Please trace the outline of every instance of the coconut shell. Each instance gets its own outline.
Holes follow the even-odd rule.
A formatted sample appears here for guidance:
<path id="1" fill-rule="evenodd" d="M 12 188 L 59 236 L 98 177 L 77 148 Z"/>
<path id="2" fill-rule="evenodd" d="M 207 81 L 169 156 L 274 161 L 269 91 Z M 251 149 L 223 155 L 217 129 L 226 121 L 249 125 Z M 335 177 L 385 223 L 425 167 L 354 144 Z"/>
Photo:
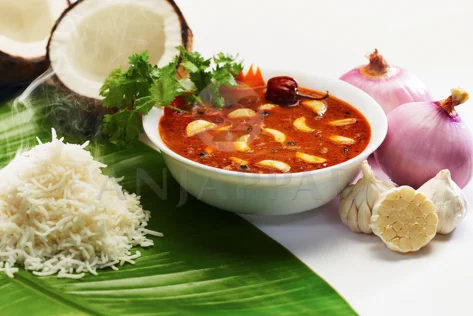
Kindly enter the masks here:
<path id="1" fill-rule="evenodd" d="M 191 51 L 193 47 L 193 34 L 185 18 L 179 8 L 175 3 L 173 0 L 166 0 L 174 9 L 178 16 L 181 24 L 183 45 L 186 49 L 187 51 Z"/>
<path id="2" fill-rule="evenodd" d="M 173 6 L 174 9 L 178 15 L 180 21 L 182 32 L 182 37 L 183 45 L 187 51 L 192 51 L 193 47 L 193 33 L 188 24 L 185 18 L 179 8 L 175 3 L 173 0 L 166 0 L 169 4 Z M 178 68 L 178 75 L 180 78 L 184 78 L 188 76 L 188 75 L 187 71 L 183 67 L 179 65 Z"/>
<path id="3" fill-rule="evenodd" d="M 164 0 L 171 5 L 178 16 L 181 26 L 181 35 L 183 48 L 184 46 L 187 51 L 192 51 L 193 45 L 193 33 L 188 24 L 184 16 L 179 8 L 176 3 L 172 0 Z M 84 1 L 88 0 L 78 0 L 63 11 L 61 15 L 56 21 L 55 25 L 52 29 L 51 34 L 53 34 L 62 20 L 64 16 L 66 16 L 70 10 L 72 10 L 78 5 Z M 76 93 L 68 87 L 64 85 L 58 77 L 54 75 L 51 81 L 66 93 Z M 178 65 L 178 77 L 181 78 L 188 76 L 187 71 L 182 67 Z M 92 102 L 96 102 L 98 105 L 102 103 L 96 100 L 92 101 L 90 98 L 82 96 L 76 96 L 76 98 L 80 99 L 84 102 L 88 103 Z M 50 45 L 52 36 L 50 36 L 47 46 L 47 50 L 46 59 L 49 65 L 50 58 L 49 55 L 50 49 Z"/>
<path id="4" fill-rule="evenodd" d="M 12 56 L 2 52 L 0 52 L 0 88 L 8 87 L 17 85 L 28 84 L 48 69 L 49 63 L 44 56 L 31 59 L 27 59 L 16 56 Z"/>
<path id="5" fill-rule="evenodd" d="M 18 56 L 14 56 L 0 51 L 0 88 L 4 88 L 31 83 L 35 79 L 47 70 L 50 64 L 46 56 L 46 55 L 33 58 L 25 58 Z M 65 0 L 68 7 L 71 3 L 70 0 Z"/>

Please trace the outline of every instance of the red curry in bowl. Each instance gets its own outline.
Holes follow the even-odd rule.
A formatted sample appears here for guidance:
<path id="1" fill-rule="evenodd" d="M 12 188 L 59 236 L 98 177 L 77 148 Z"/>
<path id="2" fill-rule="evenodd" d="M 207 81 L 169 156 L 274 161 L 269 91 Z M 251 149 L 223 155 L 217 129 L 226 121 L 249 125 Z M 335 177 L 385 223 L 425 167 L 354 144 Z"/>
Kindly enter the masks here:
<path id="1" fill-rule="evenodd" d="M 312 90 L 298 87 L 296 93 L 285 98 L 274 97 L 266 85 L 254 88 L 229 89 L 223 95 L 226 99 L 226 105 L 221 109 L 203 105 L 195 106 L 182 113 L 167 109 L 160 121 L 159 128 L 160 134 L 167 147 L 183 157 L 208 166 L 234 171 L 254 173 L 295 173 L 320 169 L 342 163 L 360 154 L 368 145 L 371 135 L 371 129 L 365 117 L 357 110 L 347 103 L 327 94 Z M 280 105 L 273 103 L 275 98 Z M 297 103 L 292 102 L 297 98 Z"/>

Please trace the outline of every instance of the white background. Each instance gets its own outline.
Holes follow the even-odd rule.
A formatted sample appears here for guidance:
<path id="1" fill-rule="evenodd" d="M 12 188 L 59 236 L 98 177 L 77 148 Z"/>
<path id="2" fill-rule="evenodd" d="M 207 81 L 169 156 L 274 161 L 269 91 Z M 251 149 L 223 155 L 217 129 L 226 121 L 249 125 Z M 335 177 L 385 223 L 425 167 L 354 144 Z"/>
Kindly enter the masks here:
<path id="1" fill-rule="evenodd" d="M 222 51 L 241 54 L 246 64 L 253 63 L 266 67 L 307 71 L 335 78 L 352 68 L 366 62 L 365 55 L 377 47 L 388 61 L 408 69 L 417 74 L 431 89 L 436 98 L 446 98 L 451 87 L 461 86 L 473 94 L 473 3 L 469 0 L 430 1 L 418 0 L 344 0 L 290 0 L 240 0 L 236 1 L 210 0 L 177 0 L 194 32 L 195 49 L 207 55 Z M 403 255 L 389 251 L 376 236 L 352 234 L 339 220 L 336 201 L 320 209 L 296 215 L 272 218 L 247 218 L 262 230 L 289 249 L 306 264 L 325 279 L 362 315 L 473 315 L 473 213 L 450 236 L 437 236 L 431 244 L 416 254 Z M 459 112 L 473 130 L 473 100 L 459 108 Z M 465 190 L 473 206 L 473 184 Z"/>

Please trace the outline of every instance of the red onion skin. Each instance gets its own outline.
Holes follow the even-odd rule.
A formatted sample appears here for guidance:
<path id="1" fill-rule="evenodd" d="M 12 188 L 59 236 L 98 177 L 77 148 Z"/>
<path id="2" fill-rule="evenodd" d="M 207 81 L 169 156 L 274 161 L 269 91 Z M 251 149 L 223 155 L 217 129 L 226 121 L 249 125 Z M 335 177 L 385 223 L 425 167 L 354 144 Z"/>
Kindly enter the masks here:
<path id="1" fill-rule="evenodd" d="M 395 66 L 390 66 L 388 73 L 382 76 L 376 77 L 367 76 L 361 73 L 359 68 L 353 69 L 340 77 L 340 79 L 353 85 L 364 91 L 376 100 L 387 114 L 397 107 L 406 103 L 426 101 L 432 101 L 431 94 L 419 78 L 406 70 Z"/>
<path id="2" fill-rule="evenodd" d="M 382 170 L 398 185 L 408 185 L 416 189 L 432 178 L 440 171 L 444 169 L 449 169 L 455 183 L 463 189 L 473 177 L 473 136 L 459 115 L 452 116 L 440 107 L 438 102 L 420 102 L 405 104 L 400 106 L 388 114 L 389 127 L 386 139 L 375 153 L 375 157 Z"/>

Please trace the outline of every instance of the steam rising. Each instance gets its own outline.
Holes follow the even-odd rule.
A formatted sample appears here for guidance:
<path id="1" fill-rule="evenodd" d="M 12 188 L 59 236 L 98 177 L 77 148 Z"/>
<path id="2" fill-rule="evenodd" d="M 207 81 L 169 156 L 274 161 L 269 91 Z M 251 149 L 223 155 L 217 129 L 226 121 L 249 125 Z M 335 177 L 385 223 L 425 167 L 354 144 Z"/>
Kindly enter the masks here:
<path id="1" fill-rule="evenodd" d="M 37 118 L 46 123 L 44 129 L 46 131 L 50 131 L 51 127 L 57 130 L 58 134 L 64 135 L 77 141 L 98 140 L 101 136 L 101 126 L 104 114 L 104 110 L 101 106 L 101 102 L 83 97 L 71 92 L 66 88 L 56 83 L 54 72 L 50 69 L 33 81 L 30 85 L 13 103 L 13 113 L 19 113 L 26 110 L 29 114 L 32 120 Z"/>
<path id="2" fill-rule="evenodd" d="M 37 144 L 37 139 L 49 139 L 52 127 L 70 143 L 83 143 L 90 140 L 92 144 L 89 148 L 94 157 L 100 157 L 104 146 L 93 146 L 96 142 L 102 139 L 101 127 L 105 111 L 101 106 L 100 101 L 87 99 L 71 92 L 66 88 L 56 83 L 53 70 L 48 70 L 29 85 L 27 89 L 11 103 L 11 112 L 0 117 L 0 142 L 2 146 L 0 150 L 0 165 L 14 158 L 17 154 L 28 150 Z"/>

